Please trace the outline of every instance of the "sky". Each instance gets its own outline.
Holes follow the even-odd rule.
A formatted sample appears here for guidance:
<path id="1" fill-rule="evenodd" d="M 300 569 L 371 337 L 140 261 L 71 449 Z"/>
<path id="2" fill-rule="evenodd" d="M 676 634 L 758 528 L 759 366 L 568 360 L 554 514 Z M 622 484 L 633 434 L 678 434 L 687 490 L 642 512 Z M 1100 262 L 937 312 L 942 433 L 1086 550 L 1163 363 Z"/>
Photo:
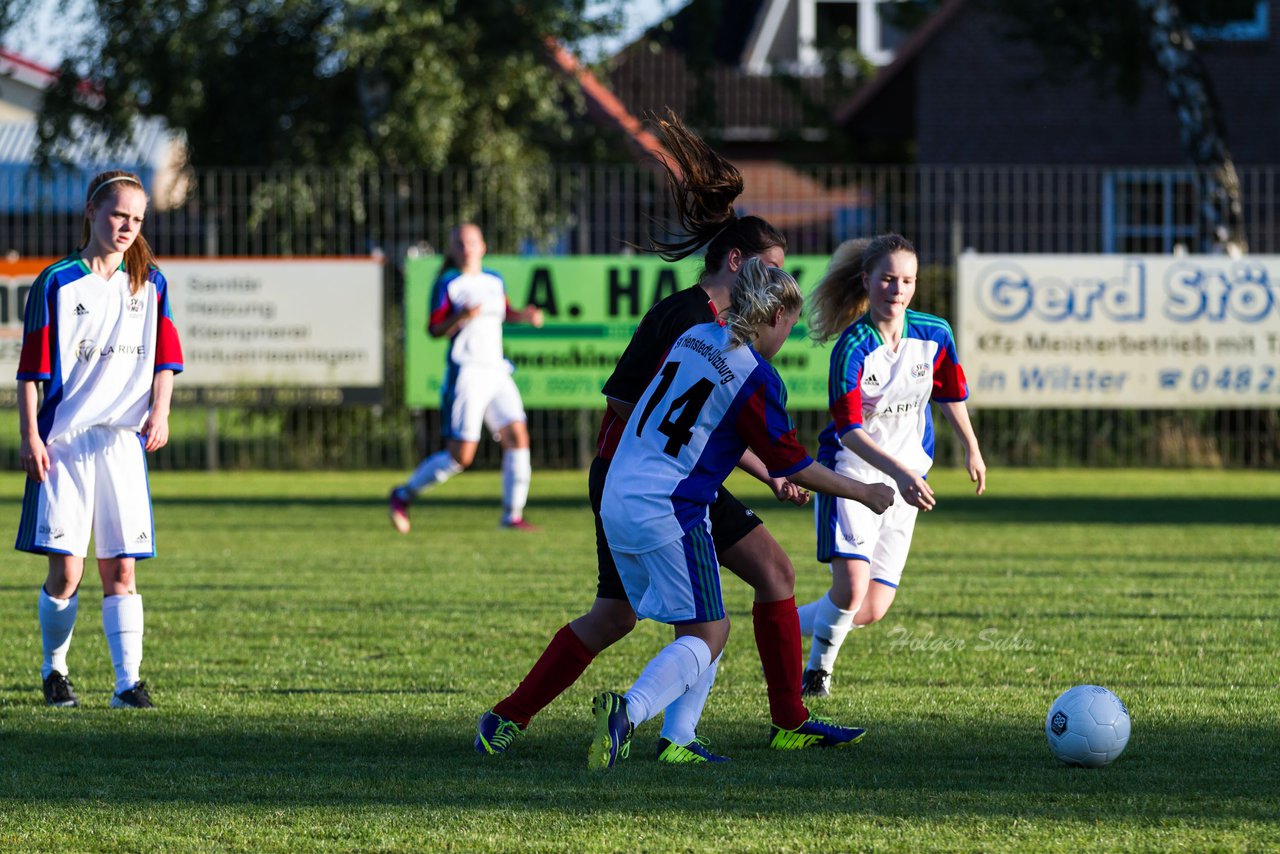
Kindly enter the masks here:
<path id="1" fill-rule="evenodd" d="M 61 60 L 68 45 L 77 41 L 74 27 L 68 32 L 67 23 L 75 16 L 66 14 L 63 0 L 40 0 L 32 5 L 36 8 L 28 17 L 5 36 L 3 46 L 45 66 L 56 66 Z M 618 37 L 585 47 L 586 59 L 592 60 L 609 55 L 637 37 L 646 29 L 686 5 L 689 0 L 596 0 L 595 5 L 601 8 L 620 5 L 624 8 L 625 22 L 623 31 Z M 67 5 L 76 6 L 76 0 L 71 0 Z"/>

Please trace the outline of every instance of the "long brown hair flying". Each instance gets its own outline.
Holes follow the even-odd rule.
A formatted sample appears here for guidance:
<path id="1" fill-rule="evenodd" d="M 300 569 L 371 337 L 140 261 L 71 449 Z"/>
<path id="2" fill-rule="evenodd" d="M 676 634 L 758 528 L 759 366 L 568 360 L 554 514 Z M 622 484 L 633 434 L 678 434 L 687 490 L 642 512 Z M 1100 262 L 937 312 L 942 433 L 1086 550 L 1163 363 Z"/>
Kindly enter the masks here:
<path id="1" fill-rule="evenodd" d="M 96 175 L 89 183 L 86 193 L 86 206 L 99 206 L 107 203 L 118 193 L 120 185 L 134 187 L 147 195 L 138 175 L 122 170 L 109 170 Z M 150 271 L 158 266 L 151 248 L 140 232 L 124 254 L 124 263 L 130 286 L 130 293 L 135 294 L 144 287 Z M 86 210 L 81 239 L 78 249 L 85 249 L 91 237 L 91 223 L 89 214 Z"/>
<path id="2" fill-rule="evenodd" d="M 738 217 L 733 203 L 742 194 L 744 187 L 742 175 L 734 165 L 714 151 L 669 108 L 664 118 L 650 117 L 670 158 L 662 162 L 679 227 L 685 236 L 669 240 L 650 239 L 648 250 L 671 262 L 680 260 L 705 247 L 703 274 L 720 271 L 730 251 L 736 248 L 745 256 L 759 255 L 775 246 L 786 250 L 786 237 L 763 218 L 752 216 Z"/>

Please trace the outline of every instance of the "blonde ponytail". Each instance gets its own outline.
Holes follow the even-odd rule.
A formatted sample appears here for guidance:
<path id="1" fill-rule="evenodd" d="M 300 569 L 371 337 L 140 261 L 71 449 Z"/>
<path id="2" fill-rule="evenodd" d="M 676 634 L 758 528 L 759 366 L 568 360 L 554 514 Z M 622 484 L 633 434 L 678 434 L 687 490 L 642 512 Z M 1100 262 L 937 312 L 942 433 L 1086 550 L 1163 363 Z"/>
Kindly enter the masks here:
<path id="1" fill-rule="evenodd" d="M 824 275 L 808 297 L 808 323 L 810 336 L 817 342 L 826 342 L 836 337 L 867 310 L 869 298 L 865 276 L 882 259 L 896 252 L 916 253 L 914 246 L 902 235 L 890 233 L 871 238 L 860 238 L 848 240 L 840 244 L 834 252 Z"/>

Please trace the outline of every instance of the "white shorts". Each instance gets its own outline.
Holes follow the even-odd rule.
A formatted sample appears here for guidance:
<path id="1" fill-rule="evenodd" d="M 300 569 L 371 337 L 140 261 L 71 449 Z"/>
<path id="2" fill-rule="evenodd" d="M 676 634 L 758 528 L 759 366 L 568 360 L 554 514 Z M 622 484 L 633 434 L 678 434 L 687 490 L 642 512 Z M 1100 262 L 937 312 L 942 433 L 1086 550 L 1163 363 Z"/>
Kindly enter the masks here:
<path id="1" fill-rule="evenodd" d="M 493 435 L 513 423 L 527 421 L 526 415 L 519 392 L 508 367 L 474 366 L 450 367 L 442 393 L 442 406 L 448 425 L 446 439 L 474 442 L 481 441 L 485 425 Z"/>
<path id="2" fill-rule="evenodd" d="M 894 504 L 882 515 L 878 515 L 859 502 L 820 494 L 815 504 L 815 518 L 817 537 L 817 560 L 828 564 L 835 557 L 869 562 L 871 579 L 894 588 L 899 586 L 906 563 L 919 510 L 896 494 Z M 856 473 L 837 465 L 837 473 L 866 482 L 882 482 L 894 486 L 893 481 L 884 477 L 870 477 L 864 472 Z"/>
<path id="3" fill-rule="evenodd" d="M 154 556 L 154 527 L 143 439 L 137 432 L 107 427 L 93 427 L 71 435 L 59 437 L 47 446 L 51 467 L 42 483 L 27 479 L 16 549 L 42 554 L 61 554 L 86 557 L 92 533 L 97 559 L 130 557 L 140 559 Z"/>
<path id="4" fill-rule="evenodd" d="M 712 539 L 709 522 L 705 521 L 689 531 L 681 538 L 652 551 L 641 553 L 626 553 L 610 549 L 629 601 L 639 618 L 650 619 L 669 624 L 699 623 L 720 620 L 725 616 L 719 573 L 719 564 Z"/>

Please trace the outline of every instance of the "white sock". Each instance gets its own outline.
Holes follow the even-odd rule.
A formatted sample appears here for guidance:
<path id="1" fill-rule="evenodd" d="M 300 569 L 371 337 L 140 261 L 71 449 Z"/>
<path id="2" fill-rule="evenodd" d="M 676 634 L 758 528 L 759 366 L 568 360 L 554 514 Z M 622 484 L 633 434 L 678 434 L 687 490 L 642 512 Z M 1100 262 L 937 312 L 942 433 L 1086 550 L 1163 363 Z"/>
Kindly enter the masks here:
<path id="1" fill-rule="evenodd" d="M 800 631 L 802 637 L 812 635 L 819 607 L 822 602 L 827 600 L 826 593 L 820 598 L 797 608 L 799 617 Z"/>
<path id="2" fill-rule="evenodd" d="M 684 694 L 673 701 L 665 709 L 661 737 L 680 745 L 687 745 L 695 738 L 697 726 L 716 676 L 721 656 L 718 656 L 707 668 L 696 683 Z"/>
<path id="3" fill-rule="evenodd" d="M 519 448 L 504 451 L 502 463 L 502 477 L 503 485 L 505 522 L 514 522 L 523 518 L 523 510 L 527 502 L 531 476 L 530 448 Z"/>
<path id="4" fill-rule="evenodd" d="M 42 585 L 38 601 L 38 616 L 41 629 L 43 650 L 43 662 L 41 670 L 42 681 L 56 670 L 65 676 L 68 672 L 66 657 L 71 641 L 78 608 L 78 597 L 76 593 L 67 599 L 60 599 L 49 596 Z"/>
<path id="5" fill-rule="evenodd" d="M 637 726 L 653 717 L 694 686 L 711 663 L 710 649 L 704 641 L 694 636 L 684 636 L 675 639 L 658 653 L 648 664 L 626 694 L 628 717 Z"/>
<path id="6" fill-rule="evenodd" d="M 413 472 L 404 487 L 414 496 L 423 491 L 445 482 L 464 470 L 445 449 L 425 458 Z"/>
<path id="7" fill-rule="evenodd" d="M 110 595 L 103 599 L 102 616 L 103 630 L 107 641 L 116 675 L 116 694 L 130 689 L 138 685 L 143 643 L 143 606 L 141 596 L 137 594 Z"/>
<path id="8" fill-rule="evenodd" d="M 855 611 L 842 609 L 835 605 L 828 594 L 818 601 L 814 619 L 811 650 L 807 669 L 832 672 L 840 648 L 852 626 Z"/>

